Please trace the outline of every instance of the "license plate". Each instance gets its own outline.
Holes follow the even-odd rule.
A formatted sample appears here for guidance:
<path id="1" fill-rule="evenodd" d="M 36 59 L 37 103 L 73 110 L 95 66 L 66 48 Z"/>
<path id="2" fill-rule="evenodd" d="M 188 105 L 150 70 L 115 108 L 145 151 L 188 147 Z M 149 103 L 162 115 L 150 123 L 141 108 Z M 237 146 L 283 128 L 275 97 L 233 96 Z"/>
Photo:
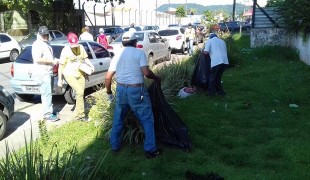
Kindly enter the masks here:
<path id="1" fill-rule="evenodd" d="M 31 86 L 26 86 L 26 91 L 37 92 L 39 92 L 40 91 L 39 87 Z"/>

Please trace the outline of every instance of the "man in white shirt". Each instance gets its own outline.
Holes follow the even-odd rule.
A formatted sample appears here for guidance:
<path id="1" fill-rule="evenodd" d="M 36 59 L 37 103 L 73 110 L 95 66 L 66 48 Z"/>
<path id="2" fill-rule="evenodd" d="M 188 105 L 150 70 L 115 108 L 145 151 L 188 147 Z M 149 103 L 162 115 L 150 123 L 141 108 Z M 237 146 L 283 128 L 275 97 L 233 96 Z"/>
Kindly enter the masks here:
<path id="1" fill-rule="evenodd" d="M 85 40 L 94 41 L 93 35 L 89 33 L 89 28 L 87 25 L 84 29 L 85 31 L 80 35 L 79 39 L 81 40 Z"/>
<path id="2" fill-rule="evenodd" d="M 46 26 L 42 26 L 38 29 L 37 40 L 33 43 L 32 48 L 32 55 L 34 63 L 36 67 L 36 73 L 34 74 L 34 78 L 40 85 L 41 100 L 43 107 L 43 115 L 45 120 L 50 121 L 56 121 L 60 119 L 57 116 L 53 114 L 52 94 L 52 90 L 53 82 L 52 84 L 53 72 L 53 67 L 57 62 L 58 61 L 54 59 L 52 47 L 48 44 L 49 35 L 49 31 L 47 27 Z"/>
<path id="3" fill-rule="evenodd" d="M 145 53 L 141 50 L 136 48 L 137 38 L 133 32 L 128 31 L 124 33 L 122 38 L 123 50 L 116 56 L 112 60 L 108 71 L 105 78 L 105 87 L 110 98 L 113 97 L 111 89 L 111 80 L 115 73 L 117 85 L 116 88 L 116 98 L 112 128 L 110 136 L 110 142 L 112 150 L 115 152 L 119 151 L 122 139 L 121 135 L 124 119 L 127 111 L 128 111 L 130 107 L 141 123 L 144 129 L 145 138 L 144 143 L 144 150 L 147 158 L 153 158 L 159 155 L 160 151 L 156 148 L 154 126 L 154 120 L 151 102 L 147 90 L 144 89 L 144 76 L 155 81 L 160 84 L 160 77 L 156 76 L 149 68 L 147 59 Z"/>
<path id="4" fill-rule="evenodd" d="M 224 96 L 225 94 L 221 84 L 221 80 L 223 73 L 225 70 L 228 64 L 229 64 L 227 54 L 227 49 L 225 41 L 219 38 L 216 34 L 212 33 L 211 33 L 209 37 L 209 40 L 205 43 L 205 47 L 203 51 L 204 54 L 207 55 L 209 54 L 211 59 L 211 68 L 208 87 L 207 94 L 207 95 L 212 96 L 216 94 Z"/>

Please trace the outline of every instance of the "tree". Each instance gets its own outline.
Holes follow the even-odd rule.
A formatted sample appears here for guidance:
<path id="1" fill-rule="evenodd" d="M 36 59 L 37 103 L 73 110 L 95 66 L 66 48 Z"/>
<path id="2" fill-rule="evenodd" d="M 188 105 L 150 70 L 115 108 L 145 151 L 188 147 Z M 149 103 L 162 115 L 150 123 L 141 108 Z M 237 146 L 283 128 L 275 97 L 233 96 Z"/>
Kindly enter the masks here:
<path id="1" fill-rule="evenodd" d="M 214 13 L 212 11 L 208 10 L 204 11 L 203 14 L 204 20 L 211 22 L 213 22 L 214 18 Z"/>
<path id="2" fill-rule="evenodd" d="M 175 14 L 175 15 L 178 19 L 178 22 L 180 25 L 182 17 L 187 17 L 186 14 L 185 7 L 184 6 L 180 6 L 178 7 L 177 8 Z"/>
<path id="3" fill-rule="evenodd" d="M 276 7 L 280 6 L 283 2 L 285 0 L 268 0 L 266 6 L 267 7 Z"/>

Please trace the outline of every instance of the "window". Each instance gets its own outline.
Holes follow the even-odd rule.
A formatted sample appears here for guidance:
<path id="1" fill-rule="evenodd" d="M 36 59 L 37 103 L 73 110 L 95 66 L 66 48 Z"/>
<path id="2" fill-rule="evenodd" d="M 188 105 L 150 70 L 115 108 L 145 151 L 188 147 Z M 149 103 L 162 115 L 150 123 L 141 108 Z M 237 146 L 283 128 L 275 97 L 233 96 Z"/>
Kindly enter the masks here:
<path id="1" fill-rule="evenodd" d="M 16 58 L 15 62 L 25 64 L 33 64 L 32 53 L 32 46 L 27 46 L 21 53 L 17 59 Z"/>
<path id="2" fill-rule="evenodd" d="M 162 40 L 162 39 L 159 35 L 154 33 L 154 34 L 156 41 L 157 42 L 161 42 Z"/>
<path id="3" fill-rule="evenodd" d="M 88 60 L 89 58 L 90 60 L 94 58 L 93 57 L 89 48 L 88 44 L 86 42 L 82 42 L 84 43 L 81 43 L 81 46 L 82 44 L 88 56 Z"/>
<path id="4" fill-rule="evenodd" d="M 90 43 L 92 42 L 89 43 L 91 47 L 94 52 L 95 55 L 97 59 L 99 58 L 103 58 L 110 57 L 110 53 L 105 49 L 98 44 L 94 43 Z"/>
<path id="5" fill-rule="evenodd" d="M 178 35 L 178 30 L 162 30 L 157 33 L 161 36 L 167 36 Z"/>
<path id="6" fill-rule="evenodd" d="M 150 43 L 156 43 L 156 40 L 154 35 L 152 34 L 147 35 L 149 36 L 149 39 Z"/>
<path id="7" fill-rule="evenodd" d="M 1 43 L 10 42 L 11 40 L 12 39 L 5 35 L 0 35 L 0 41 Z"/>
<path id="8" fill-rule="evenodd" d="M 59 38 L 63 37 L 63 34 L 57 31 L 54 31 L 55 37 L 55 38 Z"/>
<path id="9" fill-rule="evenodd" d="M 54 57 L 59 59 L 61 54 L 61 52 L 64 47 L 65 46 L 52 46 L 53 52 Z"/>

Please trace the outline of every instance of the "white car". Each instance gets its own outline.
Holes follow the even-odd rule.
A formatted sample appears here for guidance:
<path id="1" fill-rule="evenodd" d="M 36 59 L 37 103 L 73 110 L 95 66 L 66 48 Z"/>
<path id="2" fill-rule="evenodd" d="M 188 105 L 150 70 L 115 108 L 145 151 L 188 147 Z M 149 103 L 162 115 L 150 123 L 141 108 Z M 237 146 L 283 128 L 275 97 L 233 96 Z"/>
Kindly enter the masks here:
<path id="1" fill-rule="evenodd" d="M 21 50 L 21 49 L 18 43 L 14 38 L 9 35 L 5 33 L 0 33 L 0 59 L 9 58 L 11 62 L 12 61 L 16 61 L 15 60 L 19 54 Z"/>
<path id="2" fill-rule="evenodd" d="M 149 64 L 151 66 L 152 66 L 158 62 L 160 60 L 168 60 L 168 62 L 171 58 L 171 50 L 169 42 L 164 38 L 163 38 L 158 34 L 156 32 L 150 31 L 138 31 L 134 33 L 137 37 L 138 41 L 136 48 L 142 49 L 148 58 Z M 113 48 L 114 55 L 121 51 L 123 47 L 122 42 L 122 35 L 120 35 L 114 42 L 110 44 Z"/>
<path id="3" fill-rule="evenodd" d="M 171 28 L 163 30 L 159 30 L 158 33 L 158 34 L 164 38 L 166 38 L 169 42 L 170 46 L 172 50 L 175 50 L 183 54 L 185 52 L 186 48 L 186 44 L 184 36 L 185 29 L 181 27 L 171 27 Z"/>

